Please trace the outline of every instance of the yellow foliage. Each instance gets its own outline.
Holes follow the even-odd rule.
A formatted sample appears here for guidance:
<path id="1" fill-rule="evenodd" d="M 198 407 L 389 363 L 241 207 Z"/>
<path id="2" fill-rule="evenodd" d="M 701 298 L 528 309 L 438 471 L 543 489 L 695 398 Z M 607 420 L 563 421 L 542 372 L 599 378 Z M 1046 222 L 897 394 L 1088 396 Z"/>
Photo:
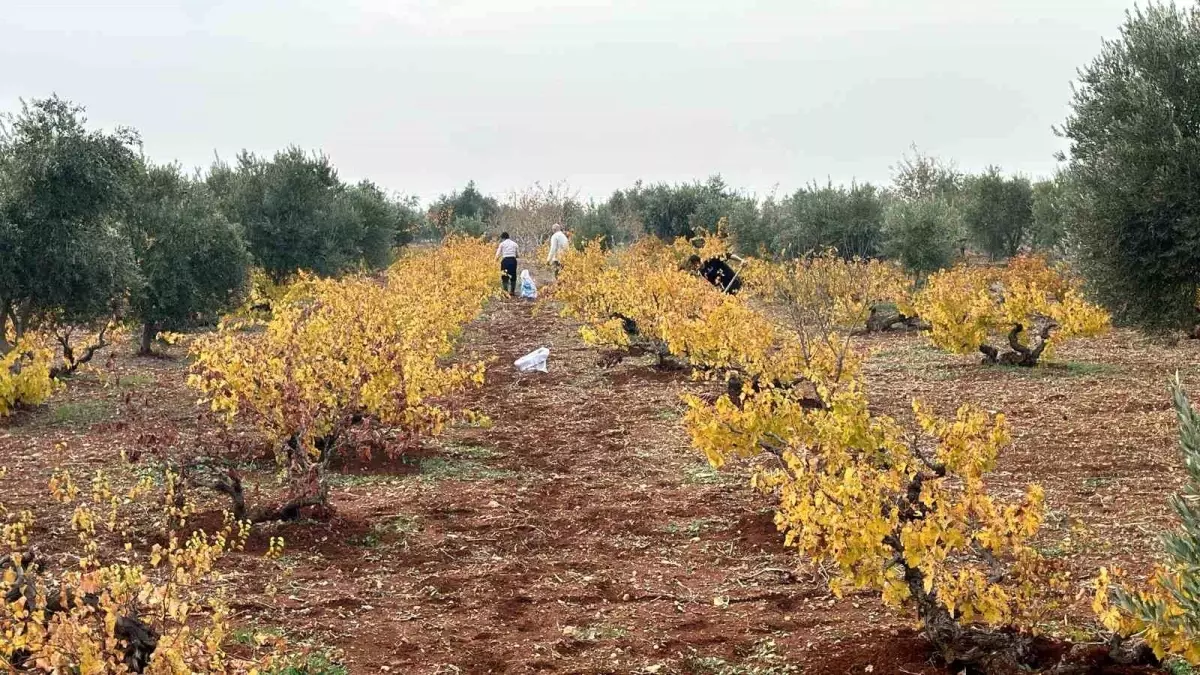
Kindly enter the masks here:
<path id="1" fill-rule="evenodd" d="M 608 257 L 596 242 L 564 257 L 564 266 L 552 293 L 564 305 L 564 314 L 584 321 L 582 335 L 589 344 L 628 348 L 632 339 L 649 340 L 666 354 L 684 359 L 709 370 L 733 368 L 761 378 L 794 380 L 802 371 L 800 360 L 783 347 L 783 332 L 776 324 L 735 297 L 723 294 L 699 276 L 680 269 L 673 248 L 648 238 Z M 631 320 L 637 327 L 633 336 L 625 328 Z M 798 343 L 788 349 L 799 349 Z"/>
<path id="2" fill-rule="evenodd" d="M 450 414 L 436 403 L 436 398 L 482 382 L 484 363 L 449 366 L 441 362 L 452 350 L 464 325 L 476 317 L 496 290 L 490 247 L 474 239 L 449 239 L 440 247 L 402 257 L 390 269 L 386 282 L 359 275 L 333 280 L 302 276 L 274 303 L 272 318 L 261 333 L 245 333 L 225 324 L 213 335 L 197 340 L 191 349 L 196 360 L 188 383 L 200 390 L 211 409 L 229 423 L 240 417 L 254 424 L 277 447 L 288 440 L 316 455 L 316 441 L 345 429 L 355 415 L 365 415 L 410 434 L 439 433 Z"/>
<path id="3" fill-rule="evenodd" d="M 778 456 L 778 466 L 756 472 L 752 485 L 780 498 L 775 523 L 786 533 L 786 542 L 814 560 L 834 563 L 838 570 L 830 585 L 836 594 L 848 589 L 874 588 L 894 607 L 911 600 L 913 591 L 905 582 L 899 563 L 920 573 L 924 592 L 932 593 L 951 614 L 970 622 L 1004 625 L 1043 609 L 1036 599 L 1062 586 L 1063 578 L 1045 572 L 1043 562 L 1028 542 L 1042 523 L 1044 495 L 1040 488 L 1032 485 L 1021 502 L 1001 503 L 987 493 L 982 479 L 1009 438 L 1004 419 L 964 405 L 952 421 L 938 420 L 916 405 L 920 424 L 933 444 L 932 451 L 919 450 L 905 430 L 888 417 L 872 414 L 859 384 L 844 385 L 820 411 L 801 407 L 787 391 L 769 390 L 748 396 L 741 407 L 724 396 L 711 406 L 691 397 L 685 421 L 695 445 L 717 467 L 732 457 L 757 455 L 765 446 Z M 996 560 L 1010 569 L 1001 583 L 987 581 L 993 571 L 979 558 Z M 912 486 L 919 491 L 916 503 L 905 503 Z"/>
<path id="4" fill-rule="evenodd" d="M 74 504 L 69 523 L 79 540 L 79 562 L 56 571 L 51 560 L 38 556 L 29 545 L 29 532 L 35 522 L 31 512 L 10 513 L 0 503 L 0 514 L 8 513 L 4 519 L 0 558 L 6 562 L 0 580 L 0 588 L 16 600 L 8 603 L 0 597 L 0 665 L 41 672 L 128 673 L 125 625 L 135 618 L 158 639 L 143 673 L 159 674 L 253 672 L 256 668 L 269 667 L 277 655 L 271 654 L 253 663 L 230 657 L 222 648 L 229 630 L 229 611 L 224 599 L 208 590 L 219 575 L 215 566 L 227 551 L 241 548 L 249 531 L 248 525 L 227 519 L 224 528 L 212 535 L 197 531 L 183 541 L 172 531 L 165 546 L 156 544 L 151 552 L 140 556 L 129 543 L 110 562 L 100 559 L 99 532 L 121 532 L 130 525 L 129 514 L 145 510 L 138 497 L 146 493 L 137 487 L 125 495 L 115 494 L 108 476 L 99 472 L 92 476 L 90 494 L 79 489 L 68 472 L 59 470 L 51 482 L 51 493 L 57 501 Z"/>
<path id="5" fill-rule="evenodd" d="M 42 404 L 55 390 L 56 384 L 51 375 L 55 354 L 44 336 L 30 333 L 16 343 L 8 353 L 0 357 L 0 418 L 9 415 L 18 406 L 25 405 L 30 406 Z"/>
<path id="6" fill-rule="evenodd" d="M 951 420 L 941 420 L 920 404 L 914 404 L 920 437 L 888 417 L 871 411 L 855 353 L 844 328 L 864 322 L 872 304 L 888 300 L 906 309 L 910 283 L 898 269 L 884 263 L 840 260 L 830 255 L 777 265 L 751 261 L 747 284 L 773 308 L 783 306 L 786 322 L 753 307 L 747 299 L 725 295 L 695 276 L 678 270 L 677 255 L 661 243 L 646 240 L 608 257 L 596 246 L 567 258 L 556 292 L 566 314 L 582 320 L 587 341 L 627 348 L 634 339 L 650 339 L 702 372 L 732 372 L 758 381 L 758 387 L 720 396 L 714 403 L 689 395 L 684 421 L 695 447 L 717 468 L 733 459 L 768 454 L 773 461 L 754 472 L 751 485 L 779 499 L 775 520 L 786 541 L 809 559 L 834 565 L 830 587 L 838 596 L 850 589 L 874 588 L 889 606 L 916 606 L 925 614 L 932 605 L 961 622 L 1020 626 L 1032 630 L 1065 589 L 1066 579 L 1029 545 L 1042 523 L 1045 496 L 1039 486 L 1030 486 L 1022 499 L 1001 501 L 987 491 L 984 479 L 1011 438 L 1004 418 L 965 404 Z M 623 319 L 637 323 L 632 336 Z"/>
<path id="7" fill-rule="evenodd" d="M 1053 324 L 1041 355 L 1050 355 L 1057 345 L 1070 338 L 1098 335 L 1110 329 L 1110 317 L 1103 309 L 1084 300 L 1078 282 L 1060 271 L 1048 267 L 1044 259 L 1034 256 L 1016 257 L 1004 268 L 961 266 L 933 274 L 915 300 L 915 310 L 931 326 L 930 337 L 936 346 L 952 353 L 963 354 L 974 352 L 1000 335 L 1008 333 L 1018 327 L 1017 340 L 1025 348 L 1036 348 L 1041 343 L 1037 328 L 1040 322 Z"/>
<path id="8" fill-rule="evenodd" d="M 1200 665 L 1200 632 L 1196 631 L 1194 617 L 1185 606 L 1193 606 L 1197 597 L 1190 592 L 1184 598 L 1177 597 L 1178 589 L 1188 589 L 1192 584 L 1187 583 L 1184 570 L 1158 567 L 1146 588 L 1131 590 L 1114 584 L 1108 570 L 1102 568 L 1096 582 L 1092 606 L 1102 624 L 1108 629 L 1121 635 L 1137 635 L 1144 639 L 1160 659 L 1174 654 L 1194 665 Z M 1114 596 L 1122 600 L 1120 605 L 1114 604 Z M 1113 570 L 1114 576 L 1120 575 L 1120 570 Z"/>
<path id="9" fill-rule="evenodd" d="M 725 233 L 726 227 L 726 220 L 723 216 L 718 224 L 716 233 L 712 233 L 702 230 L 697 232 L 692 239 L 682 237 L 676 238 L 672 244 L 671 249 L 676 262 L 680 264 L 685 263 L 694 255 L 699 257 L 702 261 L 714 258 L 722 259 L 732 252 L 731 243 Z M 635 248 L 643 243 L 650 244 L 659 242 L 654 238 L 643 238 L 634 244 Z"/>
<path id="10" fill-rule="evenodd" d="M 272 309 L 280 302 L 284 301 L 295 279 L 291 279 L 281 283 L 272 278 L 268 273 L 261 268 L 256 267 L 251 270 L 245 298 L 241 305 L 222 318 L 222 325 L 230 330 L 248 328 L 265 323 L 270 318 Z"/>
<path id="11" fill-rule="evenodd" d="M 830 251 L 824 254 L 780 263 L 751 259 L 740 273 L 746 284 L 755 294 L 780 305 L 791 314 L 792 320 L 804 322 L 817 330 L 849 330 L 865 325 L 875 306 L 884 303 L 893 303 L 901 313 L 912 314 L 911 296 L 913 283 L 900 266 L 892 262 L 855 258 L 847 260 Z"/>
<path id="12" fill-rule="evenodd" d="M 1114 583 L 1108 570 L 1102 569 L 1096 582 L 1093 608 L 1104 627 L 1120 635 L 1142 637 L 1160 659 L 1172 654 L 1181 657 L 1193 665 L 1200 665 L 1200 593 L 1196 561 L 1197 543 L 1200 539 L 1200 522 L 1197 518 L 1196 499 L 1200 489 L 1200 414 L 1192 406 L 1177 374 L 1171 386 L 1173 402 L 1179 426 L 1179 443 L 1188 477 L 1184 487 L 1171 497 L 1171 503 L 1180 519 L 1180 528 L 1163 536 L 1165 554 L 1146 584 L 1132 587 L 1124 583 Z M 1112 570 L 1112 577 L 1120 577 L 1121 570 Z"/>

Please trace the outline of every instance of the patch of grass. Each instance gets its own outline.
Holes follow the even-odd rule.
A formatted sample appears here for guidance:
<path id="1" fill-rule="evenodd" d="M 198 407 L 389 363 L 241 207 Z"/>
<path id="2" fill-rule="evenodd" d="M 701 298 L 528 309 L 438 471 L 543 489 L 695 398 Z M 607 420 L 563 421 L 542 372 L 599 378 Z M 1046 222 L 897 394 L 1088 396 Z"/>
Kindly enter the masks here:
<path id="1" fill-rule="evenodd" d="M 422 459 L 420 463 L 420 475 L 426 480 L 457 480 L 468 481 L 491 480 L 500 480 L 515 477 L 515 473 L 507 470 L 488 467 L 480 462 L 469 459 L 462 459 L 454 457 L 432 457 Z"/>
<path id="2" fill-rule="evenodd" d="M 1035 546 L 1035 548 L 1044 558 L 1063 558 L 1071 552 L 1061 544 L 1056 543 L 1043 546 Z"/>
<path id="3" fill-rule="evenodd" d="M 690 537 L 697 536 L 707 529 L 719 528 L 724 523 L 718 519 L 712 518 L 702 518 L 693 520 L 685 524 L 675 523 L 671 523 L 666 526 L 665 531 L 670 534 L 675 535 L 682 535 Z"/>
<path id="4" fill-rule="evenodd" d="M 671 421 L 679 419 L 681 415 L 679 410 L 675 408 L 666 408 L 655 413 L 654 418 L 661 421 Z"/>
<path id="5" fill-rule="evenodd" d="M 1000 365 L 994 366 L 1004 371 L 1023 376 L 1041 379 L 1057 377 L 1105 377 L 1118 375 L 1122 372 L 1118 366 L 1111 364 L 1090 362 L 1067 361 L 1063 362 L 1046 362 L 1032 368 L 1008 365 Z"/>
<path id="6" fill-rule="evenodd" d="M 501 454 L 492 448 L 470 444 L 448 443 L 442 446 L 443 456 L 422 458 L 419 462 L 419 471 L 422 477 L 428 480 L 461 480 L 465 481 L 498 480 L 514 477 L 514 472 L 487 466 L 483 461 L 498 458 Z"/>
<path id="7" fill-rule="evenodd" d="M 336 661 L 327 652 L 314 652 L 290 659 L 286 664 L 275 670 L 270 671 L 270 675 L 350 675 L 347 667 Z"/>
<path id="8" fill-rule="evenodd" d="M 1192 666 L 1186 661 L 1175 658 L 1164 663 L 1165 670 L 1172 675 L 1200 675 L 1200 670 Z"/>
<path id="9" fill-rule="evenodd" d="M 943 368 L 928 368 L 921 371 L 924 379 L 932 381 L 949 381 L 957 379 L 961 377 L 961 372 L 955 370 Z"/>
<path id="10" fill-rule="evenodd" d="M 908 366 L 922 366 L 929 363 L 946 359 L 946 354 L 923 340 L 907 341 L 899 345 L 877 348 L 871 351 L 869 358 L 896 362 Z"/>
<path id="11" fill-rule="evenodd" d="M 263 638 L 273 638 L 285 636 L 283 632 L 280 628 L 258 628 L 251 626 L 235 628 L 231 633 L 231 639 L 236 643 L 240 645 L 255 647 L 260 645 Z"/>
<path id="12" fill-rule="evenodd" d="M 329 473 L 328 480 L 331 486 L 344 487 L 372 486 L 394 484 L 398 483 L 404 480 L 404 475 L 382 474 L 355 474 Z"/>
<path id="13" fill-rule="evenodd" d="M 482 446 L 470 444 L 447 443 L 442 446 L 442 451 L 449 455 L 461 458 L 479 460 L 498 458 L 499 454 L 495 450 Z"/>
<path id="14" fill-rule="evenodd" d="M 407 535 L 417 532 L 420 528 L 415 516 L 401 515 L 376 524 L 372 527 L 371 531 L 359 538 L 352 540 L 351 544 L 368 548 L 377 548 L 382 546 L 403 543 Z"/>
<path id="15" fill-rule="evenodd" d="M 707 463 L 688 465 L 684 470 L 684 484 L 707 485 L 727 484 L 733 480 L 730 476 L 719 471 Z"/>
<path id="16" fill-rule="evenodd" d="M 1113 364 L 1088 362 L 1069 361 L 1062 364 L 1071 375 L 1083 376 L 1087 375 L 1096 376 L 1108 376 L 1121 374 L 1121 368 Z"/>
<path id="17" fill-rule="evenodd" d="M 110 419 L 116 412 L 116 406 L 110 401 L 102 399 L 100 400 L 89 400 L 74 402 L 64 402 L 54 407 L 52 411 L 52 420 L 54 424 L 86 426 Z"/>
<path id="18" fill-rule="evenodd" d="M 156 378 L 152 375 L 141 373 L 126 375 L 118 378 L 118 386 L 135 388 L 153 384 L 156 382 Z"/>

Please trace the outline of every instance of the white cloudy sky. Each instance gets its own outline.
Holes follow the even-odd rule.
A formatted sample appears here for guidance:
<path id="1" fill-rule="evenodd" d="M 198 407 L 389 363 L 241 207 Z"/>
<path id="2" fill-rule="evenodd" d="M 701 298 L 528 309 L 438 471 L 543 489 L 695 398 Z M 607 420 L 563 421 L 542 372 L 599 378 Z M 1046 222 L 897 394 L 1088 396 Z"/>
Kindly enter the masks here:
<path id="1" fill-rule="evenodd" d="M 91 120 L 101 125 L 126 124 L 140 129 L 149 156 L 196 166 L 245 148 L 265 153 L 290 144 L 325 150 L 346 179 L 369 177 L 387 188 L 427 198 L 475 179 L 485 191 L 502 192 L 538 182 L 568 181 L 585 194 L 601 196 L 637 180 L 689 180 L 720 172 L 729 183 L 761 195 L 776 187 L 789 191 L 813 179 L 886 181 L 897 158 L 913 143 L 970 171 L 993 163 L 1034 176 L 1051 173 L 1062 142 L 1051 131 L 1064 117 L 1075 70 L 1096 55 L 1102 38 L 1114 36 L 1132 0 L 576 0 L 187 0 L 120 3 L 0 0 L 0 109 L 15 110 L 19 99 L 58 94 L 87 106 Z"/>

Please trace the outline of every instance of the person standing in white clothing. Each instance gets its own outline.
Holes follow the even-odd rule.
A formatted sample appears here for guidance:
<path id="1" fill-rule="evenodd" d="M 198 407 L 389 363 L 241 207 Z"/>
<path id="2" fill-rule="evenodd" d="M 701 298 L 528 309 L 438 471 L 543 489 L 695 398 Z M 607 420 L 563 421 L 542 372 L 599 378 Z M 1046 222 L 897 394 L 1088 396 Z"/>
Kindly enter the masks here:
<path id="1" fill-rule="evenodd" d="M 508 232 L 503 232 L 496 253 L 496 259 L 500 261 L 502 287 L 512 296 L 516 296 L 517 278 L 518 244 L 509 237 Z"/>
<path id="2" fill-rule="evenodd" d="M 547 263 L 553 267 L 554 272 L 556 279 L 562 266 L 561 257 L 566 251 L 569 245 L 568 237 L 562 230 L 562 226 L 556 223 L 554 226 L 554 232 L 550 239 L 549 253 Z"/>

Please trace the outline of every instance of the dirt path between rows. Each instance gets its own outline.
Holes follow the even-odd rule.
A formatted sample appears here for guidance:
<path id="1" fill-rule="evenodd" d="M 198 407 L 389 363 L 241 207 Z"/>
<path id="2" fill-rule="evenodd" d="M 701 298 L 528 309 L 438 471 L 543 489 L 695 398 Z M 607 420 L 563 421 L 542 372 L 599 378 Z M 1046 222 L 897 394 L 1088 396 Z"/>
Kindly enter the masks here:
<path id="1" fill-rule="evenodd" d="M 577 326 L 559 317 L 554 303 L 505 299 L 494 303 L 468 333 L 464 351 L 496 358 L 484 386 L 467 403 L 493 420 L 492 428 L 454 428 L 421 457 L 408 457 L 394 476 L 366 473 L 342 476 L 334 497 L 337 516 L 332 523 L 280 529 L 293 554 L 284 558 L 285 577 L 275 598 L 260 597 L 244 586 L 241 609 L 342 650 L 350 672 L 459 673 L 593 673 L 850 672 L 933 672 L 921 641 L 899 627 L 868 597 L 833 603 L 819 574 L 795 568 L 799 558 L 784 551 L 766 500 L 751 493 L 740 474 L 717 474 L 689 449 L 680 421 L 682 392 L 700 387 L 684 373 L 658 371 L 643 361 L 600 368 L 597 351 L 580 342 Z M 542 345 L 551 348 L 549 373 L 518 374 L 511 361 Z M 269 609 L 280 596 L 286 609 Z"/>

